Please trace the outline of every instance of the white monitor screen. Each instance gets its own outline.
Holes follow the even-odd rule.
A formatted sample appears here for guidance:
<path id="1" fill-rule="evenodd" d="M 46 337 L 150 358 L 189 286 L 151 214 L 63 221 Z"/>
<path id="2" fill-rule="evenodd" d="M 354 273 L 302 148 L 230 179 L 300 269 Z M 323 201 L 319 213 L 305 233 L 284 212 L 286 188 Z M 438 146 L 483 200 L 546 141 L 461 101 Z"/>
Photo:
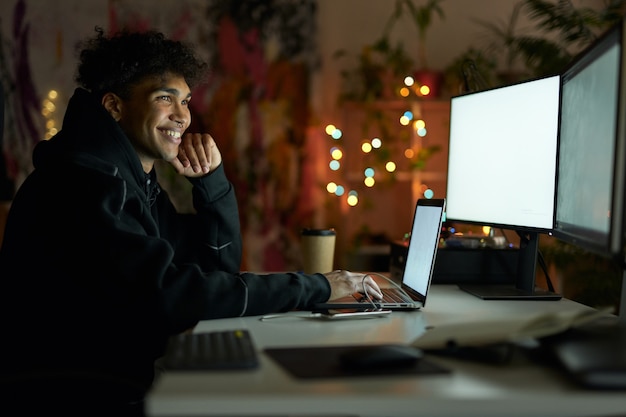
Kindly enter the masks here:
<path id="1" fill-rule="evenodd" d="M 474 223 L 507 227 L 547 230 L 553 228 L 560 82 L 559 76 L 552 76 L 451 98 L 449 153 L 447 184 L 447 219 Z"/>

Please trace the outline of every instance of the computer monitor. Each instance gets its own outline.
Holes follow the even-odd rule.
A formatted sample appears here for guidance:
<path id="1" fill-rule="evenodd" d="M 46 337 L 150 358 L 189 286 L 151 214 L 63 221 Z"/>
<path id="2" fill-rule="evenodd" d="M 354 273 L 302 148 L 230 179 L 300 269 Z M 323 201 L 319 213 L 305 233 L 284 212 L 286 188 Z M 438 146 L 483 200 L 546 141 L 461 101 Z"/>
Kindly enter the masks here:
<path id="1" fill-rule="evenodd" d="M 617 318 L 610 317 L 580 326 L 549 341 L 547 346 L 573 378 L 589 387 L 598 388 L 624 389 L 626 385 L 626 277 L 624 265 L 624 204 L 626 179 L 626 44 L 624 21 L 609 30 L 576 57 L 562 73 L 556 193 L 554 235 L 559 239 L 618 262 L 621 267 L 622 279 Z"/>
<path id="2" fill-rule="evenodd" d="M 560 114 L 554 236 L 559 239 L 605 257 L 624 263 L 624 203 L 626 188 L 626 77 L 624 23 L 615 26 L 577 56 L 564 71 L 561 78 L 561 109 Z M 626 318 L 626 289 L 622 288 L 621 315 Z"/>
<path id="3" fill-rule="evenodd" d="M 504 287 L 499 285 L 461 285 L 463 289 L 485 299 L 527 299 L 531 297 L 545 299 L 560 299 L 559 295 L 546 291 L 540 291 L 535 288 L 535 273 L 538 249 L 538 233 L 549 233 L 553 226 L 560 81 L 558 74 L 505 86 L 451 97 L 449 149 L 446 198 L 448 202 L 446 214 L 447 221 L 483 225 L 514 230 L 521 236 L 517 275 L 514 285 Z"/>

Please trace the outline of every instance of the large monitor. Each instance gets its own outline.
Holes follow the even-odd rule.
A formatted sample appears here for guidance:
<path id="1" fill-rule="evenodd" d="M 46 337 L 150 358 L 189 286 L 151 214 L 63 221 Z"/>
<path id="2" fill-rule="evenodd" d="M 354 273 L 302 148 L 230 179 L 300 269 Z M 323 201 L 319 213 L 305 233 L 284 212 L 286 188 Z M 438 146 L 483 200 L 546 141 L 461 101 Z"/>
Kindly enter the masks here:
<path id="1" fill-rule="evenodd" d="M 562 74 L 562 91 L 557 174 L 557 190 L 554 235 L 563 240 L 606 257 L 623 256 L 623 235 L 624 167 L 626 156 L 624 129 L 624 112 L 619 110 L 624 92 L 621 83 L 621 25 L 614 28 L 576 59 Z"/>
<path id="2" fill-rule="evenodd" d="M 624 264 L 624 204 L 626 189 L 626 56 L 624 52 L 625 38 L 623 23 L 615 26 L 577 56 L 562 74 L 561 99 L 554 235 L 559 239 Z M 622 318 L 626 321 L 626 287 L 623 279 L 620 309 Z"/>
<path id="3" fill-rule="evenodd" d="M 577 56 L 562 74 L 561 98 L 554 234 L 559 239 L 618 262 L 621 267 L 622 277 L 618 314 L 615 320 L 611 317 L 581 326 L 547 342 L 563 366 L 577 380 L 590 387 L 618 389 L 626 389 L 626 278 L 624 260 L 624 206 L 626 179 L 626 44 L 624 21 L 607 32 Z"/>
<path id="4" fill-rule="evenodd" d="M 492 89 L 456 96 L 451 99 L 449 151 L 446 198 L 448 202 L 446 216 L 448 221 L 483 225 L 514 230 L 520 235 L 520 253 L 515 284 L 508 287 L 496 285 L 465 285 L 461 287 L 482 298 L 491 299 L 527 299 L 531 297 L 546 299 L 559 299 L 560 295 L 535 289 L 535 279 L 538 245 L 538 233 L 549 233 L 553 226 L 560 82 L 560 76 L 554 75 Z"/>

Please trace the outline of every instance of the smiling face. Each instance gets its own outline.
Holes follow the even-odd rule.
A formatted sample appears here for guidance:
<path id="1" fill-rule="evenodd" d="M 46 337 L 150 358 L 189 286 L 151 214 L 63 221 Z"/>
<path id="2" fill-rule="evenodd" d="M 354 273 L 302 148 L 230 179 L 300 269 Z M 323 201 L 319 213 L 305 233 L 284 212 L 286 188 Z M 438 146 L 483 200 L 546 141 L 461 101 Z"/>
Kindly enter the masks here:
<path id="1" fill-rule="evenodd" d="M 170 161 L 177 157 L 182 134 L 192 121 L 188 105 L 191 97 L 190 89 L 183 77 L 174 75 L 167 75 L 163 77 L 150 77 L 132 87 L 129 97 L 122 99 L 116 96 L 118 113 L 113 115 L 130 140 L 139 157 L 145 172 L 151 171 L 156 160 L 160 159 Z"/>

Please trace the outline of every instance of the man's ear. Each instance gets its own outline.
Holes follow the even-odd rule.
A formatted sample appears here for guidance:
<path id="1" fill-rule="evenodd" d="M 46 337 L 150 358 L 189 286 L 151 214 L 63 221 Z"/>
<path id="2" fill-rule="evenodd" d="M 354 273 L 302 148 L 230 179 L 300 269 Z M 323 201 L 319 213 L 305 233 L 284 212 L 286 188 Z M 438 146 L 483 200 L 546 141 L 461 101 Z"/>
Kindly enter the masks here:
<path id="1" fill-rule="evenodd" d="M 122 113 L 121 106 L 121 100 L 115 93 L 107 92 L 102 98 L 102 104 L 109 114 L 118 122 L 121 118 Z"/>

